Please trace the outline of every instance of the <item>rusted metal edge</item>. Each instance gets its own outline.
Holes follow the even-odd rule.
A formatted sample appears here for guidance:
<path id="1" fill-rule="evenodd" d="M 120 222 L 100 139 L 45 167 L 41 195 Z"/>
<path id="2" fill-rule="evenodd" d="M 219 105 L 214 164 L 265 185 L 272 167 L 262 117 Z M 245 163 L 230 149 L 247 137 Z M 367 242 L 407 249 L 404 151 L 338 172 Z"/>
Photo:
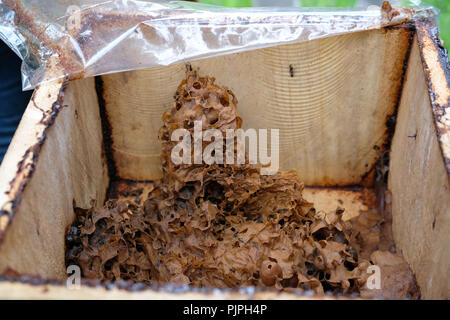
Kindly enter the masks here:
<path id="1" fill-rule="evenodd" d="M 36 133 L 35 141 L 31 143 L 25 152 L 17 166 L 17 170 L 15 176 L 9 183 L 9 189 L 5 191 L 8 200 L 0 204 L 0 245 L 2 244 L 7 230 L 12 221 L 14 215 L 23 197 L 25 189 L 34 174 L 40 151 L 46 139 L 48 130 L 52 127 L 58 114 L 63 107 L 64 95 L 67 85 L 67 81 L 60 84 L 58 95 L 56 99 L 48 110 L 42 109 L 34 100 L 40 88 L 36 89 L 30 101 L 29 107 L 33 107 L 42 112 L 42 119 L 37 123 L 45 126 Z"/>
<path id="2" fill-rule="evenodd" d="M 450 64 L 448 58 L 448 52 L 444 47 L 439 35 L 439 29 L 433 21 L 418 21 L 416 24 L 418 44 L 424 72 L 432 109 L 437 136 L 446 168 L 449 180 L 450 180 Z"/>

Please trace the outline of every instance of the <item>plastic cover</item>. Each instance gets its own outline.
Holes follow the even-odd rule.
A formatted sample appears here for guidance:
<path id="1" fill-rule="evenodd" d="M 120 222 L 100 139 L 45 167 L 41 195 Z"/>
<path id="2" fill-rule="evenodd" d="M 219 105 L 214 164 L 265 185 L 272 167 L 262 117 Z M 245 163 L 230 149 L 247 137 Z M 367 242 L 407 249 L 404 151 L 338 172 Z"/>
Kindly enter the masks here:
<path id="1" fill-rule="evenodd" d="M 102 74 L 160 66 L 277 45 L 311 40 L 341 34 L 379 28 L 411 21 L 419 16 L 434 16 L 433 8 L 423 8 L 417 11 L 400 7 L 392 8 L 389 3 L 356 10 L 285 8 L 226 8 L 181 1 L 83 0 L 0 0 L 0 36 L 22 59 L 22 81 L 24 90 L 32 89 L 45 82 L 63 78 L 70 80 Z"/>

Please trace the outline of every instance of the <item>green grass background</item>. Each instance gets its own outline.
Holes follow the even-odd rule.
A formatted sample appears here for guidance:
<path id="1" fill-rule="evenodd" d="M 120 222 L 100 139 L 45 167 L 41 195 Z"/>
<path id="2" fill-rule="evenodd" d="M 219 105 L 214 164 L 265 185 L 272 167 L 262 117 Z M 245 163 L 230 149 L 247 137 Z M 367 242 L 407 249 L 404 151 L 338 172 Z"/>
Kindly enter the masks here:
<path id="1" fill-rule="evenodd" d="M 422 4 L 428 4 L 440 9 L 440 34 L 444 42 L 446 48 L 450 50 L 450 0 L 425 0 Z M 305 7 L 353 7 L 358 4 L 358 0 L 301 0 L 301 5 Z M 200 0 L 200 2 L 210 4 L 234 7 L 252 7 L 252 0 Z M 404 6 L 408 6 L 408 0 L 400 1 Z M 276 0 L 274 0 L 274 4 L 276 4 Z"/>

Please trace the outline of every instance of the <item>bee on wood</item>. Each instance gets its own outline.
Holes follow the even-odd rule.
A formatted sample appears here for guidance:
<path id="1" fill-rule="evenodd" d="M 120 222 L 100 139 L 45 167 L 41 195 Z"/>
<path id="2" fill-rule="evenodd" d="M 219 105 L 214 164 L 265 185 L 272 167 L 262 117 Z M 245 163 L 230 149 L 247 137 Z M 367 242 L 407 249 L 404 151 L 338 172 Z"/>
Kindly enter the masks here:
<path id="1" fill-rule="evenodd" d="M 294 77 L 294 68 L 292 64 L 291 65 L 290 63 L 289 68 L 290 77 Z"/>
<path id="2" fill-rule="evenodd" d="M 417 137 L 417 130 L 414 135 L 408 135 L 408 138 L 412 138 L 416 139 Z"/>

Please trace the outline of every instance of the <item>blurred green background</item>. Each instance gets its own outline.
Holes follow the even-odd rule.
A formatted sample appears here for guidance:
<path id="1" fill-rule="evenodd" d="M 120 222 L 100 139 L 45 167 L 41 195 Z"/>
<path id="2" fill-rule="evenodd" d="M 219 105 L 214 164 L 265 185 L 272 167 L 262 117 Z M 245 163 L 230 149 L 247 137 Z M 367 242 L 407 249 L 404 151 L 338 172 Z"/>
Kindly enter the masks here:
<path id="1" fill-rule="evenodd" d="M 291 6 L 314 7 L 366 7 L 369 5 L 380 5 L 381 0 L 200 0 L 199 2 L 216 5 L 235 7 L 267 6 Z M 423 1 L 417 0 L 391 0 L 390 3 L 406 6 L 413 6 L 414 4 L 427 5 L 431 5 L 440 10 L 440 18 L 439 20 L 441 37 L 447 49 L 450 49 L 450 0 L 427 0 Z"/>
<path id="2" fill-rule="evenodd" d="M 446 47 L 448 51 L 450 48 L 450 0 L 427 0 L 426 3 L 432 5 L 440 10 L 440 31 L 441 39 L 444 40 L 445 47 Z"/>

